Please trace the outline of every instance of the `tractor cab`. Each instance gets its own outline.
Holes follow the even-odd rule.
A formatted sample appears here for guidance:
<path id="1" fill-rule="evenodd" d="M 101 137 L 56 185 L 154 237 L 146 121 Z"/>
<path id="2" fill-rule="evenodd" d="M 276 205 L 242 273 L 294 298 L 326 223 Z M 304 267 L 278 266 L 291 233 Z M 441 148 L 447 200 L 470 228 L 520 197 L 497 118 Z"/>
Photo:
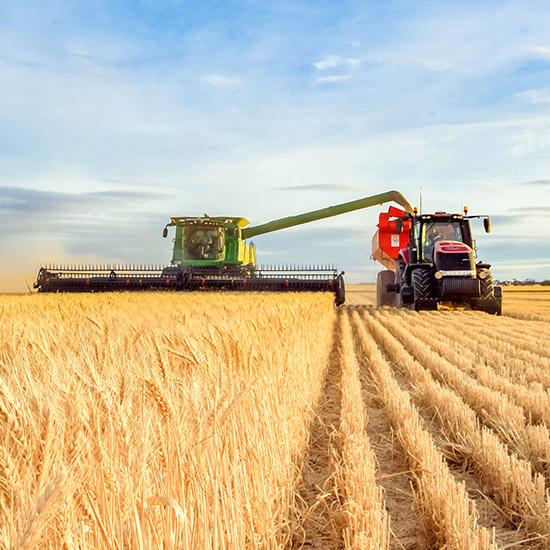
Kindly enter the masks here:
<path id="1" fill-rule="evenodd" d="M 414 238 L 411 243 L 413 251 L 417 253 L 416 261 L 422 263 L 434 263 L 437 255 L 446 252 L 448 253 L 461 251 L 464 252 L 474 251 L 469 220 L 460 215 L 452 215 L 439 212 L 432 215 L 421 215 L 416 217 L 414 228 Z M 450 247 L 451 243 L 455 243 L 456 246 Z"/>

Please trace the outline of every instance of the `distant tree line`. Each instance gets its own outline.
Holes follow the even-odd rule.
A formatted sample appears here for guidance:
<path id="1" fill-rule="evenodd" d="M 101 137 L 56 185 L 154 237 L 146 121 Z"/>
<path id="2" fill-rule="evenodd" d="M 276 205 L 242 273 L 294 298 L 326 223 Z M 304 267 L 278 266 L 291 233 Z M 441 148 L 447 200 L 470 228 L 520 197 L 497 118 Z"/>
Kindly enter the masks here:
<path id="1" fill-rule="evenodd" d="M 542 281 L 536 281 L 533 279 L 527 278 L 529 279 L 519 280 L 515 278 L 511 280 L 496 281 L 494 282 L 503 286 L 529 286 L 533 285 L 550 286 L 550 279 L 546 279 Z"/>

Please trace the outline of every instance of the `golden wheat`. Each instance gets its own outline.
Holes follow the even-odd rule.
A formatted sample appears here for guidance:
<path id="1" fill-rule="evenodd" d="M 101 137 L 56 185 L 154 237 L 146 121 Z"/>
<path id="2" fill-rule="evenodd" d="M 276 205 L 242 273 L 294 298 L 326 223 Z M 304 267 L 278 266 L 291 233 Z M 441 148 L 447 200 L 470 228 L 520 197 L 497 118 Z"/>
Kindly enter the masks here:
<path id="1" fill-rule="evenodd" d="M 443 433 L 447 437 L 455 451 L 461 454 L 474 467 L 481 479 L 485 480 L 502 508 L 508 511 L 510 520 L 515 525 L 525 524 L 531 535 L 542 543 L 547 544 L 550 533 L 550 511 L 546 497 L 544 477 L 537 474 L 533 475 L 530 463 L 508 454 L 507 447 L 501 443 L 494 433 L 486 428 L 480 429 L 476 415 L 453 390 L 440 386 L 411 354 L 404 350 L 400 342 L 392 336 L 389 330 L 376 321 L 374 317 L 366 313 L 362 318 L 394 363 L 412 383 L 417 400 L 437 411 L 435 418 L 440 423 Z"/>
<path id="2" fill-rule="evenodd" d="M 342 398 L 340 431 L 341 439 L 341 451 L 338 484 L 344 500 L 343 505 L 347 526 L 343 534 L 345 548 L 352 550 L 384 550 L 389 547 L 389 530 L 388 517 L 384 507 L 382 490 L 376 483 L 376 464 L 366 432 L 367 416 L 365 408 L 362 403 L 362 392 L 358 365 L 355 355 L 349 320 L 347 315 L 341 315 L 342 328 L 341 351 L 342 378 L 341 387 Z"/>
<path id="3" fill-rule="evenodd" d="M 493 548 L 487 531 L 476 527 L 475 505 L 468 497 L 463 484 L 456 484 L 444 460 L 427 431 L 422 428 L 422 422 L 418 413 L 406 392 L 400 388 L 392 374 L 390 366 L 385 362 L 374 339 L 368 334 L 359 318 L 358 313 L 353 313 L 354 324 L 358 329 L 363 348 L 368 358 L 369 367 L 380 392 L 380 396 L 392 424 L 404 448 L 409 465 L 415 476 L 417 487 L 417 501 L 426 530 L 430 535 L 432 547 L 441 548 L 471 549 Z"/>
<path id="4" fill-rule="evenodd" d="M 289 549 L 303 547 L 374 549 L 422 544 L 390 537 L 388 509 L 396 510 L 394 525 L 404 521 L 423 524 L 427 545 L 440 548 L 497 548 L 495 537 L 506 547 L 550 547 L 550 507 L 545 490 L 550 486 L 550 353 L 545 344 L 550 335 L 544 293 L 532 291 L 515 295 L 501 318 L 470 311 L 421 312 L 344 308 L 337 314 L 329 295 L 191 294 L 151 293 L 140 294 L 0 296 L 0 315 L 8 321 L 0 325 L 0 547 L 12 550 L 24 548 L 78 550 L 93 548 L 137 549 Z M 387 468 L 393 437 L 387 425 L 395 430 L 408 472 L 393 470 L 413 479 L 415 508 L 407 512 L 387 499 L 407 498 L 384 479 L 385 494 L 375 480 Z M 468 480 L 457 482 L 446 458 L 470 469 L 484 500 L 502 513 L 504 525 L 489 537 L 490 523 L 468 497 Z M 381 405 L 372 424 L 365 407 Z M 377 437 L 372 447 L 367 434 Z M 423 407 L 422 417 L 413 403 Z"/>
<path id="5" fill-rule="evenodd" d="M 3 515 L 1 539 L 10 547 L 57 547 L 182 548 L 279 547 L 291 540 L 300 463 L 307 449 L 309 426 L 320 392 L 330 350 L 334 313 L 330 297 L 314 295 L 301 297 L 225 296 L 221 302 L 216 295 L 187 296 L 157 293 L 148 295 L 40 296 L 2 299 L 2 310 L 11 320 L 0 329 L 1 356 L 0 433 L 8 445 L 3 445 L 0 463 L 0 486 Z M 55 521 L 44 521 L 55 514 Z"/>

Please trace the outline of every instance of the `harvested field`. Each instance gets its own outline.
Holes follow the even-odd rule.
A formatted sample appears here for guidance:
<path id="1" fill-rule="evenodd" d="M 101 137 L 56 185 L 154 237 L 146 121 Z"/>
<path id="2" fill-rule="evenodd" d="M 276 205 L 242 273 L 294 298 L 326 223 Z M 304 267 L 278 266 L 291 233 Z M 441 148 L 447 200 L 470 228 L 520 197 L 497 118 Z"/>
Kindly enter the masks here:
<path id="1" fill-rule="evenodd" d="M 505 300 L 505 312 L 510 315 L 518 318 L 550 321 L 550 287 L 537 285 L 531 286 L 511 286 L 503 288 Z"/>
<path id="2" fill-rule="evenodd" d="M 550 323 L 544 313 L 546 301 L 537 297 L 537 310 L 506 293 L 503 317 L 468 311 L 412 312 L 361 304 L 369 298 L 369 288 L 352 292 L 355 303 L 335 310 L 328 294 L 147 294 L 0 296 L 0 313 L 6 321 L 0 328 L 0 548 L 231 549 L 418 549 L 550 548 L 550 356 L 546 344 Z"/>

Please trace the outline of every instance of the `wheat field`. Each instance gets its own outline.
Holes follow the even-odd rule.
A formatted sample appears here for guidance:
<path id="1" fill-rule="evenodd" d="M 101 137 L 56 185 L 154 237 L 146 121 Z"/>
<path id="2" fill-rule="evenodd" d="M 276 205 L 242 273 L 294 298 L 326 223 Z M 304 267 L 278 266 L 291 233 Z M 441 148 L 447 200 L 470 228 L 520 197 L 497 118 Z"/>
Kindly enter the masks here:
<path id="1" fill-rule="evenodd" d="M 8 549 L 397 549 L 461 549 L 550 548 L 550 355 L 546 343 L 550 335 L 549 294 L 506 293 L 502 318 L 469 311 L 413 312 L 355 304 L 336 309 L 329 294 L 190 294 L 154 293 L 133 294 L 0 296 L 0 502 L 0 547 Z"/>

